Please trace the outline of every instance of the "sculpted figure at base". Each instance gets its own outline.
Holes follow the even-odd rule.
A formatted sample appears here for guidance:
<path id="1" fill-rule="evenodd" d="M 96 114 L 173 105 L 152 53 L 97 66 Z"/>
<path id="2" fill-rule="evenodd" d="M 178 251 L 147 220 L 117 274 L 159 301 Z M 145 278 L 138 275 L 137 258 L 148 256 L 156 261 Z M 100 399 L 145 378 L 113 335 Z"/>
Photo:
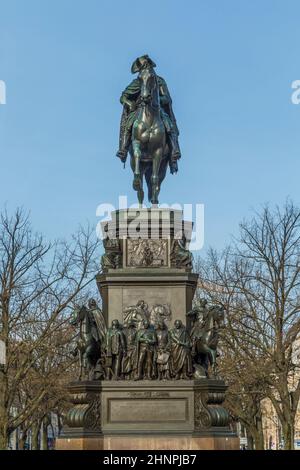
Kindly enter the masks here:
<path id="1" fill-rule="evenodd" d="M 123 360 L 123 373 L 125 379 L 135 379 L 137 361 L 136 356 L 136 339 L 137 331 L 135 322 L 132 320 L 130 320 L 127 327 L 124 331 L 125 331 L 127 351 L 126 355 Z"/>
<path id="2" fill-rule="evenodd" d="M 120 244 L 120 240 L 116 239 L 111 239 L 107 238 L 103 240 L 103 244 L 105 249 L 105 253 L 101 256 L 101 263 L 102 271 L 106 273 L 108 269 L 114 269 L 122 267 L 122 256 Z"/>
<path id="3" fill-rule="evenodd" d="M 175 320 L 174 324 L 174 328 L 170 330 L 171 357 L 171 362 L 172 372 L 176 380 L 181 379 L 190 379 L 192 375 L 191 343 L 189 335 L 185 327 L 180 320 Z"/>
<path id="4" fill-rule="evenodd" d="M 209 366 L 211 366 L 213 375 L 217 376 L 216 361 L 218 355 L 217 350 L 220 329 L 223 327 L 224 317 L 224 308 L 218 305 L 214 305 L 208 308 L 206 299 L 201 299 L 198 307 L 197 307 L 187 314 L 188 315 L 194 317 L 194 324 L 191 330 L 192 353 L 195 371 L 195 378 L 209 375 Z"/>
<path id="5" fill-rule="evenodd" d="M 106 325 L 101 311 L 98 307 L 94 299 L 90 299 L 88 309 L 84 306 L 76 306 L 73 312 L 71 323 L 74 326 L 79 327 L 78 338 L 77 336 L 76 345 L 73 351 L 73 355 L 79 357 L 79 380 L 93 380 L 96 378 L 104 378 L 104 370 L 102 369 L 100 360 L 101 356 L 101 347 L 106 331 Z"/>
<path id="6" fill-rule="evenodd" d="M 162 319 L 160 319 L 156 328 L 157 344 L 156 362 L 157 376 L 158 380 L 171 380 L 170 367 L 170 346 L 169 333 L 167 327 Z"/>
<path id="7" fill-rule="evenodd" d="M 143 300 L 139 300 L 136 305 L 129 306 L 125 308 L 123 313 L 124 317 L 124 324 L 125 326 L 129 325 L 130 321 L 134 323 L 137 329 L 141 328 L 144 320 L 148 320 L 149 316 L 149 311 L 147 303 Z"/>
<path id="8" fill-rule="evenodd" d="M 172 240 L 171 251 L 171 265 L 177 268 L 185 268 L 191 270 L 192 270 L 193 266 L 193 258 L 192 254 L 187 247 L 187 242 L 185 237 L 182 239 L 174 239 Z"/>
<path id="9" fill-rule="evenodd" d="M 79 380 L 117 380 L 122 379 L 131 380 L 156 379 L 161 380 L 196 379 L 209 377 L 211 367 L 213 377 L 217 378 L 217 349 L 220 333 L 224 320 L 224 309 L 218 305 L 208 306 L 207 299 L 200 299 L 199 304 L 186 315 L 192 324 L 190 334 L 180 320 L 176 320 L 173 328 L 169 331 L 165 321 L 171 320 L 171 310 L 168 304 L 163 305 L 159 304 L 154 305 L 150 312 L 147 304 L 142 299 L 134 306 L 129 307 L 124 311 L 125 319 L 124 327 L 118 320 L 113 320 L 110 328 L 106 329 L 106 324 L 101 310 L 94 299 L 89 299 L 88 308 L 84 306 L 75 308 L 71 324 L 80 326 L 74 354 L 79 356 L 80 373 Z"/>
<path id="10" fill-rule="evenodd" d="M 103 343 L 106 333 L 107 329 L 105 320 L 101 309 L 99 308 L 95 299 L 91 298 L 88 302 L 88 307 L 89 313 L 90 313 L 94 323 L 93 327 L 96 328 L 97 332 L 99 335 L 101 343 Z M 95 334 L 96 336 L 96 331 Z"/>
<path id="11" fill-rule="evenodd" d="M 123 370 L 122 366 L 124 356 L 126 355 L 126 338 L 123 330 L 118 320 L 113 320 L 111 326 L 108 330 L 106 336 L 104 351 L 105 357 L 105 364 L 107 371 L 107 379 L 113 378 L 115 380 L 122 378 Z"/>
<path id="12" fill-rule="evenodd" d="M 155 304 L 151 309 L 149 318 L 151 325 L 156 326 L 158 325 L 160 321 L 170 321 L 172 317 L 172 315 L 171 308 L 169 304 Z"/>
<path id="13" fill-rule="evenodd" d="M 155 348 L 157 343 L 157 339 L 155 330 L 150 325 L 149 321 L 146 318 L 143 322 L 142 328 L 137 332 L 136 342 L 137 352 L 136 350 L 137 358 L 137 374 L 134 380 L 139 380 L 144 379 L 151 380 L 155 378 Z"/>

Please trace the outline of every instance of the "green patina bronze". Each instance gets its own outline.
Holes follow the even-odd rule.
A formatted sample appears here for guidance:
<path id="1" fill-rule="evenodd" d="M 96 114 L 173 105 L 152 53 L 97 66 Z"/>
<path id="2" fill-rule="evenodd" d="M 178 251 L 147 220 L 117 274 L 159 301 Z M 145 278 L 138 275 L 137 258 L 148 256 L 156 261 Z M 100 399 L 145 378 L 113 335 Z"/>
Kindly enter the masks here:
<path id="1" fill-rule="evenodd" d="M 181 156 L 178 140 L 179 133 L 172 107 L 172 100 L 165 80 L 156 74 L 154 68 L 155 64 L 147 54 L 135 60 L 131 69 L 132 73 L 138 73 L 138 77 L 129 84 L 122 94 L 120 100 L 123 107 L 123 111 L 121 120 L 119 148 L 117 155 L 125 165 L 128 151 L 131 157 L 131 167 L 134 173 L 133 188 L 137 191 L 139 203 L 142 204 L 144 200 L 143 180 L 144 176 L 148 187 L 148 199 L 153 205 L 157 205 L 161 184 L 165 177 L 168 166 L 172 174 L 177 173 L 178 169 L 178 161 Z"/>

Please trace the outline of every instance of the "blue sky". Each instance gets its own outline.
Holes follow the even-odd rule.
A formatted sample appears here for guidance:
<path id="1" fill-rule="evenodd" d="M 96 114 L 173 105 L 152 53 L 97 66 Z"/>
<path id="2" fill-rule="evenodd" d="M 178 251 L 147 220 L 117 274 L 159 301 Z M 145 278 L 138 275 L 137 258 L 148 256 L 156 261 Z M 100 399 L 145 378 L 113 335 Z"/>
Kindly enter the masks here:
<path id="1" fill-rule="evenodd" d="M 157 73 L 165 78 L 173 98 L 174 109 L 181 132 L 180 139 L 182 157 L 178 176 L 168 175 L 161 192 L 161 202 L 205 203 L 205 247 L 223 248 L 231 233 L 236 233 L 239 221 L 266 202 L 282 204 L 288 196 L 299 204 L 300 142 L 300 107 L 291 103 L 292 81 L 300 79 L 299 56 L 300 31 L 299 27 L 300 5 L 299 0 L 185 0 L 120 1 L 84 0 L 0 0 L 0 79 L 5 81 L 7 89 L 7 105 L 0 105 L 0 154 L 1 164 L 0 207 L 6 203 L 10 211 L 20 204 L 30 210 L 34 227 L 50 238 L 69 236 L 81 222 L 97 223 L 96 206 L 105 201 L 116 205 L 119 195 L 128 195 L 130 204 L 135 202 L 135 194 L 131 189 L 131 170 L 124 171 L 115 154 L 118 144 L 119 121 L 121 113 L 120 93 L 131 80 L 130 67 L 133 60 L 146 52 L 157 62 Z"/>

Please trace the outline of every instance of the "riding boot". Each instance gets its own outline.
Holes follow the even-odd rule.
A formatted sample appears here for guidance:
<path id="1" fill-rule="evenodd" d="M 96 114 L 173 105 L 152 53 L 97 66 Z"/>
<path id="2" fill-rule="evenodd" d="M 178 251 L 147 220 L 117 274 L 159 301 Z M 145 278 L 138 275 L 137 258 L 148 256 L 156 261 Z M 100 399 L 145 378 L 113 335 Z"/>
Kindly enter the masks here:
<path id="1" fill-rule="evenodd" d="M 171 174 L 177 173 L 178 169 L 178 165 L 177 161 L 181 158 L 181 154 L 179 146 L 177 133 L 173 131 L 168 134 L 168 142 L 170 149 L 170 158 L 169 165 Z"/>
<path id="2" fill-rule="evenodd" d="M 176 132 L 174 131 L 169 133 L 169 138 L 171 146 L 171 160 L 174 161 L 175 161 L 181 158 L 181 153 L 178 140 L 178 136 Z"/>
<path id="3" fill-rule="evenodd" d="M 116 155 L 117 157 L 121 159 L 122 162 L 125 162 L 127 158 L 127 154 L 129 149 L 130 144 L 130 140 L 131 134 L 130 130 L 124 129 L 121 136 L 120 141 L 120 147 Z"/>

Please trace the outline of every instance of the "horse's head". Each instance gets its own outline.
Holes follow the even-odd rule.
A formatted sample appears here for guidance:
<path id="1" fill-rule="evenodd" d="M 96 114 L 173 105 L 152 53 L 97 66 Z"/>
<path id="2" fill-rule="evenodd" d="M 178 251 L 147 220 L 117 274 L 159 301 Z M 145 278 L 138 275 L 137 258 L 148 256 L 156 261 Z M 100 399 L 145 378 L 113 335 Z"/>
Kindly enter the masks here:
<path id="1" fill-rule="evenodd" d="M 77 326 L 78 324 L 82 322 L 87 312 L 87 310 L 85 306 L 75 306 L 75 308 L 73 311 L 72 316 L 70 322 L 73 326 Z"/>
<path id="2" fill-rule="evenodd" d="M 212 315 L 213 321 L 217 324 L 218 328 L 222 327 L 224 323 L 225 315 L 225 311 L 223 307 L 221 306 L 213 306 L 212 309 Z"/>
<path id="3" fill-rule="evenodd" d="M 159 103 L 157 75 L 152 67 L 146 67 L 140 71 L 139 77 L 141 81 L 141 92 L 140 96 L 142 105 L 144 106 L 148 104 L 158 107 Z"/>

